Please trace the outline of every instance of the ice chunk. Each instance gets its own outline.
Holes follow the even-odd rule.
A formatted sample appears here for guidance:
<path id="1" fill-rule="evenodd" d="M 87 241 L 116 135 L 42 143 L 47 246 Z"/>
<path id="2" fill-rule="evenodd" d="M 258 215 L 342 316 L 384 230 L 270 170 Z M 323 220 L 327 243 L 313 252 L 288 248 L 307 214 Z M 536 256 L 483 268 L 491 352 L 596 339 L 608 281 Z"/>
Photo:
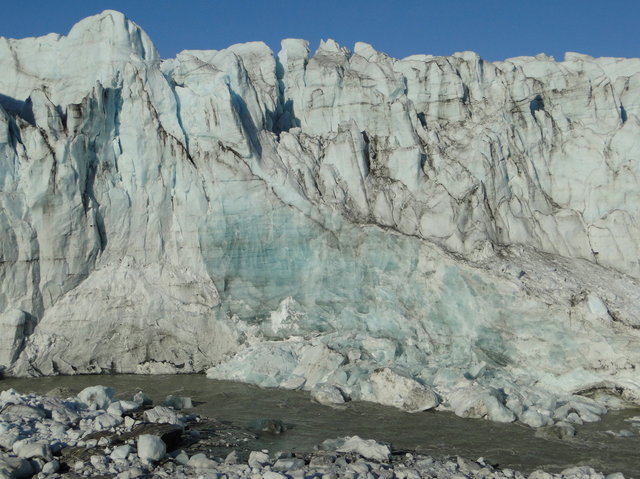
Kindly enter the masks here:
<path id="1" fill-rule="evenodd" d="M 40 441 L 30 442 L 27 440 L 22 440 L 13 444 L 13 452 L 19 457 L 26 459 L 37 458 L 41 458 L 49 462 L 53 458 L 51 448 L 47 441 Z"/>
<path id="2" fill-rule="evenodd" d="M 609 313 L 608 309 L 606 305 L 602 300 L 602 299 L 595 295 L 589 294 L 587 297 L 587 304 L 589 309 L 592 313 L 598 317 L 607 317 Z"/>
<path id="3" fill-rule="evenodd" d="M 109 429 L 113 427 L 122 423 L 124 421 L 120 415 L 113 415 L 109 413 L 104 413 L 106 414 L 101 414 L 94 419 L 94 426 L 96 430 L 102 430 Z"/>
<path id="4" fill-rule="evenodd" d="M 85 388 L 78 395 L 78 399 L 88 407 L 91 409 L 101 409 L 106 410 L 113 400 L 116 392 L 113 388 L 98 385 Z"/>
<path id="5" fill-rule="evenodd" d="M 409 412 L 417 412 L 435 408 L 439 403 L 438 396 L 432 391 L 415 380 L 400 374 L 389 368 L 383 368 L 372 373 L 369 378 L 370 390 L 362 393 L 362 399 L 387 405 L 396 407 Z"/>
<path id="6" fill-rule="evenodd" d="M 171 407 L 178 410 L 183 409 L 192 408 L 193 406 L 191 398 L 187 397 L 170 395 L 165 398 L 163 405 L 166 406 Z"/>
<path id="7" fill-rule="evenodd" d="M 157 406 L 144 412 L 144 417 L 148 422 L 157 423 L 162 423 L 180 425 L 184 425 L 183 415 L 177 412 L 172 409 L 162 406 Z"/>
<path id="8" fill-rule="evenodd" d="M 331 405 L 342 404 L 345 402 L 345 398 L 339 388 L 329 384 L 317 385 L 312 391 L 311 389 L 311 397 L 316 401 L 321 404 L 326 405 Z"/>
<path id="9" fill-rule="evenodd" d="M 110 455 L 111 459 L 116 460 L 125 460 L 131 451 L 132 449 L 130 445 L 126 444 L 122 445 L 114 448 Z"/>
<path id="10" fill-rule="evenodd" d="M 533 409 L 528 409 L 518 416 L 518 419 L 522 422 L 534 428 L 537 428 L 553 424 L 553 421 L 549 415 Z"/>
<path id="11" fill-rule="evenodd" d="M 451 406 L 456 415 L 461 417 L 486 418 L 498 422 L 511 422 L 516 419 L 515 415 L 503 405 L 503 395 L 497 390 L 490 388 L 485 390 L 469 387 L 464 387 L 453 391 L 449 398 Z"/>
<path id="12" fill-rule="evenodd" d="M 321 446 L 323 449 L 332 450 L 339 452 L 353 452 L 358 454 L 367 459 L 383 462 L 388 461 L 391 453 L 390 449 L 387 445 L 379 443 L 374 440 L 369 440 L 363 439 L 358 436 L 347 436 L 347 437 L 324 441 Z"/>
<path id="13" fill-rule="evenodd" d="M 148 434 L 141 434 L 137 440 L 137 452 L 138 456 L 142 461 L 149 462 L 154 462 L 158 461 L 164 457 L 166 453 L 166 446 L 160 437 Z"/>

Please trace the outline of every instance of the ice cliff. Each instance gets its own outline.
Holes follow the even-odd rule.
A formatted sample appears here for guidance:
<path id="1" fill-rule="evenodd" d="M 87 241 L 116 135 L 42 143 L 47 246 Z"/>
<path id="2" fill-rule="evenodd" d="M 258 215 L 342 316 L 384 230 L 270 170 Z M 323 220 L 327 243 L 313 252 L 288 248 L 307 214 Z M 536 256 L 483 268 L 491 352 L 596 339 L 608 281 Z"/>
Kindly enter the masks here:
<path id="1" fill-rule="evenodd" d="M 612 399 L 594 401 L 576 394 L 601 390 L 630 401 L 640 402 L 640 60 L 567 55 L 563 63 L 542 55 L 489 63 L 469 51 L 442 58 L 422 54 L 396 60 L 360 42 L 350 52 L 329 39 L 312 56 L 304 40 L 284 40 L 277 56 L 263 43 L 239 44 L 220 51 L 186 51 L 163 61 L 145 32 L 118 12 L 107 11 L 76 24 L 68 34 L 16 40 L 0 38 L 0 360 L 10 375 L 128 372 L 142 373 L 207 371 L 210 377 L 235 379 L 263 385 L 313 390 L 323 400 L 367 399 L 414 410 L 440 405 L 459 414 L 538 425 L 594 419 Z"/>

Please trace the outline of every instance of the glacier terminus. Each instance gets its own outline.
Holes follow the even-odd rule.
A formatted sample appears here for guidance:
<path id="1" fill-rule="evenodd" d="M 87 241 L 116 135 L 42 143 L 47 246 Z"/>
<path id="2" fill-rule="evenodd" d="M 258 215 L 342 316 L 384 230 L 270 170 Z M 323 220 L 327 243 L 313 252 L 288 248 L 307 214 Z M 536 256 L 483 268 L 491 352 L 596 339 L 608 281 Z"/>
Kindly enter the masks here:
<path id="1" fill-rule="evenodd" d="M 240 44 L 218 51 L 190 50 L 162 60 L 147 33 L 119 12 L 108 11 L 78 22 L 68 34 L 19 39 L 0 38 L 0 297 L 0 362 L 7 376 L 100 373 L 206 373 L 208 377 L 241 381 L 263 386 L 307 390 L 320 402 L 373 401 L 414 412 L 434 408 L 451 410 L 460 416 L 565 428 L 598 418 L 609 408 L 640 401 L 640 59 L 596 58 L 568 52 L 562 62 L 543 55 L 488 62 L 468 51 L 446 57 L 418 55 L 396 60 L 362 42 L 350 50 L 328 39 L 313 54 L 305 40 L 286 39 L 277 54 L 260 42 Z"/>

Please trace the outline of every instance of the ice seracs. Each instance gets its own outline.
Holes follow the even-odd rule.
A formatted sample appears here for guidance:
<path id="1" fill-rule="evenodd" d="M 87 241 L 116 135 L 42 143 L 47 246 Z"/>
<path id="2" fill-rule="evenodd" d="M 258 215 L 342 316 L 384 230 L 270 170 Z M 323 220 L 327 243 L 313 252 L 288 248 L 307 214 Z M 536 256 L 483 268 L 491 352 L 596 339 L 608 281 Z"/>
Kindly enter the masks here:
<path id="1" fill-rule="evenodd" d="M 143 373 L 208 372 L 209 376 L 312 391 L 324 401 L 367 399 L 411 410 L 436 407 L 502 421 L 518 419 L 532 425 L 592 417 L 584 408 L 563 415 L 555 411 L 592 389 L 604 389 L 631 403 L 639 401 L 640 290 L 638 180 L 640 61 L 569 54 L 561 63 L 543 55 L 488 62 L 468 51 L 445 57 L 418 55 L 396 60 L 360 42 L 351 51 L 328 39 L 313 54 L 305 40 L 285 40 L 277 55 L 259 41 L 216 51 L 186 51 L 163 61 L 141 27 L 113 10 L 79 22 L 68 34 L 18 40 L 0 39 L 0 331 L 0 362 L 9 374 Z M 383 391 L 391 383 L 398 396 Z"/>

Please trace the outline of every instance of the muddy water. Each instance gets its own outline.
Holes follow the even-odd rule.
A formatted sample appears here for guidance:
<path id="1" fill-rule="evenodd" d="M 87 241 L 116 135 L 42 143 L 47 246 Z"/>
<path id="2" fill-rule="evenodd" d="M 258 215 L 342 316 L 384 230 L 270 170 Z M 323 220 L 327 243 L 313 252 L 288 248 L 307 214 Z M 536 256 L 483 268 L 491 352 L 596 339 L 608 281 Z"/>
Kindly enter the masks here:
<path id="1" fill-rule="evenodd" d="M 160 403 L 167 394 L 190 396 L 194 402 L 195 413 L 247 426 L 259 419 L 280 419 L 289 427 L 283 434 L 261 434 L 254 447 L 273 451 L 285 449 L 303 451 L 310 450 L 325 439 L 348 435 L 356 435 L 392 443 L 395 449 L 407 449 L 441 457 L 459 455 L 474 459 L 481 457 L 491 463 L 528 472 L 538 468 L 554 472 L 576 465 L 589 465 L 605 473 L 621 471 L 627 476 L 640 478 L 640 429 L 623 420 L 640 414 L 640 410 L 612 411 L 599 422 L 579 426 L 575 438 L 560 440 L 518 424 L 498 424 L 482 420 L 462 419 L 445 412 L 404 413 L 393 408 L 362 402 L 353 402 L 338 410 L 313 403 L 306 392 L 267 390 L 239 383 L 210 380 L 201 375 L 172 375 L 150 376 L 114 375 L 110 376 L 79 376 L 0 380 L 0 391 L 12 387 L 21 392 L 45 393 L 56 387 L 67 387 L 75 393 L 87 386 L 99 384 L 114 387 L 123 399 L 141 388 Z M 633 437 L 616 438 L 606 431 L 632 430 Z"/>

